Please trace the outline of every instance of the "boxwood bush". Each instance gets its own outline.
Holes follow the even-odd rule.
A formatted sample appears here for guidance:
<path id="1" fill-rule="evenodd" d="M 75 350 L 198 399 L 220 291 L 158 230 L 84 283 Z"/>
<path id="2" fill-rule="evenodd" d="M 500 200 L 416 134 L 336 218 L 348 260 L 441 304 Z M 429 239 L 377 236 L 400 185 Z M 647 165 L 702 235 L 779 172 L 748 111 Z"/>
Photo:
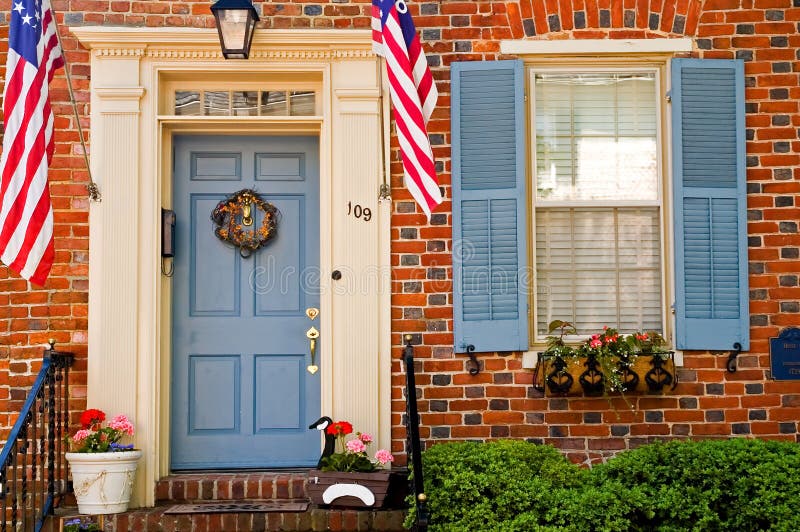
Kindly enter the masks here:
<path id="1" fill-rule="evenodd" d="M 588 470 L 572 465 L 554 448 L 520 441 L 500 441 L 488 443 L 459 442 L 435 445 L 423 454 L 423 467 L 432 531 L 560 531 L 581 532 L 610 531 L 800 531 L 800 448 L 797 444 L 756 440 L 734 439 L 713 441 L 656 443 L 622 453 L 608 462 Z M 408 523 L 413 521 L 413 508 Z"/>
<path id="2" fill-rule="evenodd" d="M 639 522 L 645 529 L 663 531 L 710 530 L 743 531 L 776 530 L 791 532 L 800 530 L 800 446 L 794 443 L 744 439 L 737 438 L 728 440 L 684 441 L 648 445 L 619 455 L 608 462 L 594 468 L 591 473 L 595 484 L 601 486 L 610 481 L 618 482 L 628 488 L 637 488 L 645 498 L 650 518 Z"/>

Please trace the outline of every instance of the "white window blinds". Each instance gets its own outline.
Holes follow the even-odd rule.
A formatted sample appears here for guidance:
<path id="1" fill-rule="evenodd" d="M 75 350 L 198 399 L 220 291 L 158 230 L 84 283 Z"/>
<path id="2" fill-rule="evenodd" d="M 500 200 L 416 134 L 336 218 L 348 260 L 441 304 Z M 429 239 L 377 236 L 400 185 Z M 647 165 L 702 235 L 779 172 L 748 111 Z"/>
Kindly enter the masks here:
<path id="1" fill-rule="evenodd" d="M 593 333 L 606 324 L 623 331 L 644 330 L 662 330 L 663 314 L 662 305 L 661 213 L 658 166 L 658 128 L 655 77 L 653 73 L 537 73 L 535 77 L 535 150 L 536 164 L 535 224 L 537 280 L 536 299 L 536 330 L 539 337 L 547 335 L 547 324 L 554 319 L 568 320 L 577 326 L 579 334 Z"/>

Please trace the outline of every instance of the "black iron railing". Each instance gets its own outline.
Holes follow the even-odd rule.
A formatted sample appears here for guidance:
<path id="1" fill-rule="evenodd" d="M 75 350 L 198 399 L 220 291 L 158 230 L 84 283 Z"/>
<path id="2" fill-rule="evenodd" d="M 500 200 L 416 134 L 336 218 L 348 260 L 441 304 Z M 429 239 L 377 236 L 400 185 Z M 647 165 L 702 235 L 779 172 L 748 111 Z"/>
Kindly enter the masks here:
<path id="1" fill-rule="evenodd" d="M 420 532 L 427 531 L 429 516 L 427 505 L 427 498 L 424 491 L 424 483 L 422 467 L 421 448 L 419 433 L 419 421 L 415 379 L 413 338 L 410 334 L 405 336 L 404 360 L 406 373 L 406 399 L 407 403 L 406 418 L 406 434 L 407 442 L 406 447 L 409 458 L 409 467 L 411 471 L 409 486 L 410 490 L 414 497 L 416 508 L 416 518 L 413 529 Z"/>
<path id="2" fill-rule="evenodd" d="M 67 492 L 67 471 L 64 456 L 66 451 L 63 437 L 68 425 L 68 369 L 73 363 L 73 354 L 55 351 L 55 342 L 51 340 L 49 349 L 45 349 L 42 366 L 17 420 L 12 429 L 0 455 L 0 497 L 2 501 L 2 513 L 0 517 L 0 531 L 40 531 L 61 496 Z"/>

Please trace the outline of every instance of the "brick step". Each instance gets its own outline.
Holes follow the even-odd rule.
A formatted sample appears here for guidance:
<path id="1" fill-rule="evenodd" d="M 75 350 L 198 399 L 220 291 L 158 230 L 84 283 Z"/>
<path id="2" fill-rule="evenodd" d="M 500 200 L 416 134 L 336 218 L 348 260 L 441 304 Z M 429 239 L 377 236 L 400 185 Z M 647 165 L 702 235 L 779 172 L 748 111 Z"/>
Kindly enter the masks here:
<path id="1" fill-rule="evenodd" d="M 156 487 L 156 504 L 233 500 L 301 499 L 307 498 L 306 488 L 307 476 L 306 470 L 296 472 L 251 472 L 229 473 L 193 473 L 169 475 L 158 481 Z"/>
<path id="2" fill-rule="evenodd" d="M 163 513 L 169 506 L 165 505 L 152 508 L 141 509 L 106 517 L 105 532 L 240 532 L 279 531 L 315 532 L 328 531 L 350 532 L 373 531 L 398 532 L 404 530 L 402 524 L 406 513 L 402 510 L 369 510 L 361 511 L 312 508 L 305 512 L 266 513 L 190 514 L 172 515 Z"/>

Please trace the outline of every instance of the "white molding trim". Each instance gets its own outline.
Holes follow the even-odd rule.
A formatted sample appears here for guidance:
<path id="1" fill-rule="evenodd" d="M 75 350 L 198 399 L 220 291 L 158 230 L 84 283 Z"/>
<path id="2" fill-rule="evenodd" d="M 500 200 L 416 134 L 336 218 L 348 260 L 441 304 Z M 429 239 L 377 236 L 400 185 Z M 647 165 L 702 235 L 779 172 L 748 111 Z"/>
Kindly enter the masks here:
<path id="1" fill-rule="evenodd" d="M 370 223 L 347 216 L 344 206 L 351 200 L 378 212 L 381 77 L 369 30 L 257 30 L 249 61 L 227 61 L 222 58 L 216 29 L 103 27 L 71 27 L 80 44 L 91 51 L 91 164 L 103 194 L 103 202 L 90 204 L 90 240 L 88 380 L 88 400 L 92 407 L 128 414 L 137 424 L 136 446 L 144 451 L 134 490 L 133 506 L 155 504 L 155 482 L 169 471 L 170 284 L 160 273 L 160 208 L 171 206 L 171 136 L 173 132 L 262 134 L 296 132 L 320 135 L 321 329 L 324 340 L 320 352 L 322 412 L 338 419 L 347 418 L 362 430 L 376 434 L 380 448 L 391 445 L 391 346 L 389 281 L 369 285 L 373 273 L 390 271 L 388 220 Z M 222 72 L 231 74 L 231 89 L 274 77 L 308 74 L 318 83 L 322 113 L 312 117 L 180 117 L 161 114 L 170 98 L 169 84 L 179 79 L 202 84 L 204 74 L 218 75 Z M 336 292 L 330 282 L 333 268 L 358 272 L 370 290 Z"/>
<path id="2" fill-rule="evenodd" d="M 512 55 L 595 55 L 618 54 L 642 54 L 691 52 L 693 48 L 692 38 L 659 38 L 655 39 L 583 39 L 561 40 L 501 40 L 501 53 Z"/>
<path id="3" fill-rule="evenodd" d="M 68 28 L 82 44 L 100 56 L 143 56 L 174 59 L 222 59 L 218 33 L 215 29 L 181 28 L 141 28 L 94 26 L 76 26 Z M 366 58 L 375 57 L 371 47 L 371 30 L 343 30 L 325 29 L 319 30 L 295 29 L 291 30 L 259 29 L 254 35 L 250 60 L 239 62 L 245 66 L 258 59 L 289 60 L 326 60 L 340 58 Z"/>

